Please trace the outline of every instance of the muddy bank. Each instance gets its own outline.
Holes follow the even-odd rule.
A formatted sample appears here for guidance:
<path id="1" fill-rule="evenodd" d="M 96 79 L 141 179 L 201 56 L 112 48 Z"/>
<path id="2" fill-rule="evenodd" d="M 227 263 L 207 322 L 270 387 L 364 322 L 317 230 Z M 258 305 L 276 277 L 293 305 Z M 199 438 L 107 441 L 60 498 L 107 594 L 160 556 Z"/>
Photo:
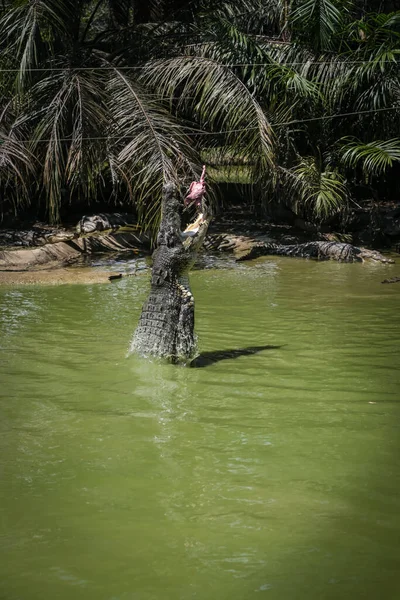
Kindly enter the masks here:
<path id="1" fill-rule="evenodd" d="M 110 259 L 126 262 L 133 258 L 151 254 L 151 236 L 145 232 L 141 232 L 137 225 L 119 215 L 103 215 L 83 217 L 76 227 L 67 229 L 35 225 L 31 230 L 0 230 L 0 284 L 6 285 L 31 283 L 48 284 L 94 283 L 109 283 L 126 275 L 115 272 L 115 264 L 111 270 L 97 265 L 110 265 Z M 384 263 L 391 263 L 397 256 L 392 253 L 382 253 L 351 245 L 355 243 L 351 235 L 307 231 L 282 223 L 258 221 L 246 210 L 232 207 L 212 223 L 209 234 L 205 240 L 203 257 L 207 260 L 209 253 L 225 254 L 229 253 L 233 260 L 246 260 L 266 255 L 300 256 L 304 258 L 331 259 L 347 262 L 374 260 Z M 98 264 L 92 269 L 90 264 Z"/>
<path id="2" fill-rule="evenodd" d="M 49 285 L 72 284 L 110 284 L 110 277 L 116 276 L 114 272 L 93 267 L 71 268 L 59 268 L 42 270 L 24 271 L 0 271 L 0 285 L 19 285 L 32 284 Z"/>
<path id="3" fill-rule="evenodd" d="M 116 254 L 125 252 L 138 253 L 140 249 L 149 249 L 148 239 L 135 233 L 128 233 L 122 232 L 120 233 L 78 238 L 64 241 L 50 242 L 38 247 L 3 247 L 0 251 L 0 271 L 23 271 L 37 269 L 53 269 L 57 267 L 63 267 L 76 262 L 84 255 L 109 254 Z"/>

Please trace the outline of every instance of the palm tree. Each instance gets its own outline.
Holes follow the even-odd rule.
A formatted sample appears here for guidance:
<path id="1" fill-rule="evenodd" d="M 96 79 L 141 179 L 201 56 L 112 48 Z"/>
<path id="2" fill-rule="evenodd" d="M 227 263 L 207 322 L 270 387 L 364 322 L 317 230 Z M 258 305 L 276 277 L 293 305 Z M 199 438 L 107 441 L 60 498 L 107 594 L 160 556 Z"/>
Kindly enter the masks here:
<path id="1" fill-rule="evenodd" d="M 0 139 L 2 213 L 24 211 L 29 203 L 57 223 L 76 202 L 83 209 L 99 200 L 134 206 L 147 226 L 157 222 L 162 181 L 171 180 L 184 187 L 199 174 L 202 161 L 213 152 L 244 163 L 248 179 L 257 191 L 261 207 L 273 202 L 283 202 L 306 217 L 320 221 L 341 210 L 356 192 L 361 170 L 372 169 L 369 185 L 379 185 L 379 169 L 361 153 L 374 146 L 391 158 L 378 160 L 392 186 L 400 127 L 399 94 L 400 13 L 366 14 L 364 2 L 337 0 L 225 0 L 150 0 L 20 0 L 4 2 L 0 22 L 0 92 L 1 96 Z"/>
<path id="2" fill-rule="evenodd" d="M 190 15 L 182 2 L 174 2 L 175 20 L 165 21 L 166 2 L 151 2 L 145 12 L 139 2 L 116 1 L 26 0 L 8 3 L 0 22 L 0 44 L 3 49 L 1 64 L 2 115 L 1 126 L 8 146 L 3 146 L 3 155 L 13 139 L 24 154 L 24 179 L 14 177 L 15 206 L 32 202 L 45 204 L 51 222 L 59 221 L 61 208 L 79 199 L 84 205 L 92 202 L 102 193 L 120 201 L 122 197 L 134 203 L 149 224 L 157 213 L 162 181 L 171 180 L 184 185 L 197 176 L 201 161 L 198 155 L 199 144 L 188 135 L 208 122 L 208 133 L 214 133 L 221 125 L 227 129 L 247 128 L 250 118 L 253 129 L 245 137 L 248 151 L 257 146 L 267 159 L 271 153 L 271 133 L 265 115 L 246 87 L 229 67 L 205 56 L 193 58 L 181 54 L 187 42 L 200 27 L 194 9 Z M 183 106 L 172 97 L 176 90 L 167 99 L 163 92 L 155 89 L 156 73 L 173 72 L 173 64 L 186 66 L 179 81 L 187 96 L 197 96 L 197 100 L 186 98 L 185 110 L 194 106 L 197 117 L 187 123 L 177 116 Z M 7 171 L 0 175 L 2 187 L 11 185 Z M 227 101 L 233 94 L 236 104 L 230 110 Z M 180 54 L 182 60 L 162 57 Z M 153 23 L 143 22 L 145 17 L 154 19 Z M 194 71 L 197 83 L 190 85 Z M 3 201 L 6 209 L 9 196 Z"/>
<path id="3" fill-rule="evenodd" d="M 38 203 L 44 198 L 50 220 L 59 221 L 61 203 L 70 204 L 75 197 L 83 198 L 86 204 L 94 200 L 101 191 L 107 193 L 109 184 L 113 184 L 114 191 L 127 195 L 139 204 L 151 196 L 157 199 L 158 181 L 165 179 L 179 179 L 195 172 L 195 155 L 182 128 L 139 82 L 138 71 L 127 69 L 119 54 L 118 42 L 127 42 L 134 32 L 134 25 L 120 32 L 118 18 L 129 2 L 79 2 L 47 0 L 30 0 L 9 6 L 0 23 L 0 42 L 3 48 L 2 66 L 6 67 L 2 82 L 2 125 L 6 139 L 12 138 L 22 146 L 31 159 L 30 166 L 32 180 L 20 188 L 16 197 L 28 203 L 33 195 Z M 14 81 L 10 80 L 9 72 L 14 74 Z"/>

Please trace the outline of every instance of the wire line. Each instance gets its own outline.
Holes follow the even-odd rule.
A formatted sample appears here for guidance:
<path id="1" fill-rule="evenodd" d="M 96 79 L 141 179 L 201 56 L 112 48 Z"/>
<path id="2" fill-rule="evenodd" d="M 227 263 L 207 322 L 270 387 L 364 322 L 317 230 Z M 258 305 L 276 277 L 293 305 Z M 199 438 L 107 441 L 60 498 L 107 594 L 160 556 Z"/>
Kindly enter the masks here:
<path id="1" fill-rule="evenodd" d="M 293 120 L 271 126 L 274 129 L 294 124 L 298 124 L 315 121 L 335 118 L 347 116 L 353 116 L 363 114 L 367 114 L 393 110 L 396 111 L 400 111 L 400 106 L 396 107 L 388 107 L 363 111 L 359 111 L 314 117 L 306 119 Z M 214 132 L 194 130 L 181 132 L 188 137 L 196 136 L 211 135 L 222 135 L 234 133 L 239 133 L 251 130 L 255 130 L 259 127 L 248 127 L 242 128 Z M 122 135 L 98 136 L 90 136 L 79 138 L 83 141 L 94 141 L 129 138 L 133 137 L 128 134 L 120 134 Z M 31 138 L 21 139 L 19 140 L 14 138 L 12 141 L 42 143 L 47 143 L 57 141 L 53 138 L 36 140 Z M 59 138 L 58 142 L 72 142 L 73 138 Z M 0 145 L 1 143 L 1 136 L 0 138 Z"/>
<path id="2" fill-rule="evenodd" d="M 271 62 L 263 63 L 235 63 L 231 64 L 217 63 L 221 66 L 230 67 L 253 66 L 288 66 L 311 65 L 321 65 L 328 64 L 334 66 L 344 66 L 352 64 L 359 64 L 368 65 L 381 63 L 375 60 L 369 61 L 356 60 L 348 61 L 344 60 L 335 62 L 331 61 L 311 61 L 313 60 L 298 62 L 280 62 L 273 60 Z M 106 71 L 127 70 L 139 70 L 148 69 L 148 66 L 125 66 L 95 67 L 53 67 L 29 68 L 25 70 L 28 72 L 44 72 L 83 71 L 95 71 L 102 70 Z M 0 72 L 20 72 L 21 69 L 15 68 L 10 69 L 4 68 L 0 68 Z M 208 58 L 206 57 L 189 56 L 182 58 L 189 60 L 199 58 Z M 159 64 L 152 67 L 166 69 L 165 64 Z M 386 61 L 397 65 L 399 61 Z"/>

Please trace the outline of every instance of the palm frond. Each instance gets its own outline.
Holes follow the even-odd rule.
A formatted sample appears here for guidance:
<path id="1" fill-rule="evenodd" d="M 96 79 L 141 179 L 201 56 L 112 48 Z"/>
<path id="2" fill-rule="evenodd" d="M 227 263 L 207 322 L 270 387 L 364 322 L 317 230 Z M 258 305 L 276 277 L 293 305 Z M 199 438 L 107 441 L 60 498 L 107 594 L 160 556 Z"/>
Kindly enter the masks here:
<path id="1" fill-rule="evenodd" d="M 292 14 L 292 23 L 295 28 L 300 28 L 303 34 L 310 36 L 313 40 L 314 48 L 318 50 L 329 50 L 333 48 L 333 36 L 338 31 L 341 26 L 345 8 L 343 3 L 340 8 L 330 0 L 304 0 L 298 4 Z"/>
<path id="2" fill-rule="evenodd" d="M 142 82 L 157 93 L 161 99 L 169 101 L 171 109 L 181 115 L 194 115 L 199 127 L 212 134 L 220 135 L 226 145 L 240 147 L 242 152 L 259 160 L 267 167 L 272 168 L 275 160 L 274 149 L 274 133 L 260 105 L 247 87 L 230 67 L 205 56 L 189 56 L 147 63 L 141 77 Z"/>
<path id="3" fill-rule="evenodd" d="M 379 140 L 367 143 L 363 143 L 356 139 L 344 138 L 339 142 L 343 142 L 340 149 L 342 162 L 348 167 L 355 168 L 359 165 L 361 165 L 366 175 L 380 175 L 393 165 L 396 162 L 400 162 L 400 139 L 396 138 L 384 141 Z"/>
<path id="4" fill-rule="evenodd" d="M 297 195 L 299 207 L 304 207 L 311 215 L 314 219 L 321 220 L 325 219 L 333 215 L 342 209 L 346 205 L 348 197 L 347 187 L 344 178 L 337 170 L 327 166 L 322 170 L 320 163 L 314 156 L 303 157 L 298 164 L 291 170 L 292 178 L 292 188 Z"/>
<path id="5" fill-rule="evenodd" d="M 32 2 L 17 3 L 4 14 L 0 21 L 0 46 L 6 47 L 6 53 L 19 67 L 17 78 L 17 84 L 21 89 L 29 78 L 31 69 L 39 66 L 43 53 L 43 46 L 51 47 L 56 35 L 68 35 L 68 30 L 73 19 L 73 9 L 69 0 L 36 0 Z"/>
<path id="6" fill-rule="evenodd" d="M 276 62 L 266 66 L 263 72 L 264 80 L 265 84 L 264 91 L 266 91 L 271 95 L 276 95 L 282 101 L 293 101 L 297 102 L 300 99 L 306 99 L 312 102 L 322 100 L 321 86 L 310 78 L 304 75 L 294 67 Z"/>
<path id="7" fill-rule="evenodd" d="M 105 81 L 103 76 L 90 71 L 81 71 L 67 70 L 49 76 L 43 79 L 32 88 L 32 96 L 38 108 L 38 121 L 32 135 L 31 149 L 43 160 L 43 184 L 45 189 L 50 220 L 54 222 L 58 220 L 63 188 L 69 189 L 69 196 L 74 193 L 83 193 L 89 202 L 96 194 L 96 179 L 105 160 L 105 140 L 95 140 L 103 137 L 109 120 L 105 104 L 104 93 Z"/>
<path id="8" fill-rule="evenodd" d="M 110 164 L 113 170 L 114 180 L 124 179 L 131 196 L 131 200 L 137 203 L 141 217 L 148 227 L 154 225 L 158 217 L 158 210 L 160 206 L 162 185 L 167 181 L 173 181 L 179 186 L 199 176 L 200 161 L 190 141 L 177 121 L 150 96 L 143 86 L 125 72 L 114 68 L 108 84 L 109 108 L 111 118 L 109 127 L 110 141 Z"/>
<path id="9" fill-rule="evenodd" d="M 2 131 L 0 133 L 0 186 L 2 194 L 6 200 L 13 202 L 15 214 L 23 206 L 29 205 L 31 197 L 29 185 L 35 169 L 35 159 L 31 152 L 27 149 L 26 144 L 14 137 L 12 133 L 9 135 Z M 3 205 L 4 199 L 1 203 Z"/>

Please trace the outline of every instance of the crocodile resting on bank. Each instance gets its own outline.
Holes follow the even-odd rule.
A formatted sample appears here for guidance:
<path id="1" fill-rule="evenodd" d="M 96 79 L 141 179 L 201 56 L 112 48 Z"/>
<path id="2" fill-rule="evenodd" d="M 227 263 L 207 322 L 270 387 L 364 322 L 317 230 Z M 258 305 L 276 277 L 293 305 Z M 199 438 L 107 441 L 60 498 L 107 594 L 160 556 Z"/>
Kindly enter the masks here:
<path id="1" fill-rule="evenodd" d="M 321 260 L 327 260 L 331 259 L 341 262 L 363 262 L 367 260 L 375 261 L 385 263 L 394 263 L 392 259 L 386 257 L 377 251 L 355 246 L 351 244 L 332 241 L 313 241 L 300 244 L 279 244 L 271 242 L 255 242 L 249 246 L 248 250 L 237 257 L 237 261 L 249 260 L 261 256 L 276 255 L 280 256 L 310 258 Z"/>
<path id="2" fill-rule="evenodd" d="M 188 272 L 194 261 L 206 234 L 211 217 L 201 200 L 196 202 L 197 219 L 182 232 L 175 186 L 171 183 L 164 185 L 163 194 L 161 222 L 157 239 L 157 247 L 153 254 L 153 263 L 150 294 L 143 307 L 139 322 L 132 341 L 130 351 L 145 356 L 165 358 L 175 362 L 189 360 L 196 355 L 196 338 L 194 332 L 194 299 L 189 287 Z"/>
<path id="3" fill-rule="evenodd" d="M 0 271 L 25 271 L 63 266 L 77 261 L 82 254 L 130 252 L 135 251 L 149 252 L 152 244 L 152 234 L 141 229 L 137 222 L 137 216 L 123 213 L 100 213 L 95 215 L 84 216 L 74 229 L 56 228 L 37 223 L 30 230 L 12 230 L 0 229 Z M 332 241 L 332 235 L 322 235 L 326 239 L 301 243 L 278 243 L 274 240 L 266 240 L 259 236 L 255 238 L 231 233 L 211 233 L 206 236 L 204 245 L 205 250 L 218 251 L 230 251 L 240 261 L 268 255 L 309 258 L 320 260 L 330 259 L 342 262 L 362 262 L 368 260 L 393 264 L 393 260 L 376 251 L 339 241 Z M 193 182 L 185 201 L 185 206 L 190 202 L 199 210 L 205 190 L 204 172 L 199 182 Z"/>
<path id="4" fill-rule="evenodd" d="M 221 233 L 208 233 L 205 237 L 203 249 L 213 251 L 229 251 L 233 253 L 238 261 L 250 260 L 257 257 L 273 255 L 321 260 L 335 260 L 341 262 L 355 262 L 374 261 L 384 263 L 393 263 L 394 261 L 377 251 L 343 242 L 326 239 L 299 243 L 282 244 L 271 241 L 265 241 L 247 236 Z M 88 232 L 99 231 L 106 229 L 115 231 L 133 228 L 132 221 L 122 221 L 124 216 L 117 214 L 118 220 L 113 219 L 114 215 L 102 214 L 83 218 L 78 225 L 78 231 Z M 185 200 L 185 206 L 188 200 L 193 200 L 199 211 L 200 205 L 196 197 L 196 192 L 201 195 L 203 191 L 194 189 L 194 186 L 201 186 L 198 182 L 193 182 L 190 188 L 189 193 Z M 136 234 L 136 243 L 146 251 L 150 246 L 150 235 L 142 232 Z"/>

